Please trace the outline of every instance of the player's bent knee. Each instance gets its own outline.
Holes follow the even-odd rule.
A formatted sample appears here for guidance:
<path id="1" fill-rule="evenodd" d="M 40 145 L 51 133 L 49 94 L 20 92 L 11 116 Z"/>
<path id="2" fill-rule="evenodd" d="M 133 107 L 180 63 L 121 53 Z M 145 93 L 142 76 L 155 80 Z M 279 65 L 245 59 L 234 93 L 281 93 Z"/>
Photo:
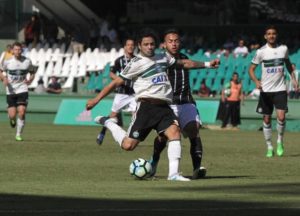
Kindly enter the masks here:
<path id="1" fill-rule="evenodd" d="M 127 138 L 128 139 L 124 139 L 121 146 L 122 148 L 123 149 L 127 151 L 131 151 L 135 149 L 135 148 L 138 144 L 139 142 L 136 140 L 131 139 Z"/>
<path id="2" fill-rule="evenodd" d="M 131 151 L 135 148 L 131 147 L 133 146 L 127 143 L 122 143 L 122 149 L 126 150 L 127 151 Z"/>

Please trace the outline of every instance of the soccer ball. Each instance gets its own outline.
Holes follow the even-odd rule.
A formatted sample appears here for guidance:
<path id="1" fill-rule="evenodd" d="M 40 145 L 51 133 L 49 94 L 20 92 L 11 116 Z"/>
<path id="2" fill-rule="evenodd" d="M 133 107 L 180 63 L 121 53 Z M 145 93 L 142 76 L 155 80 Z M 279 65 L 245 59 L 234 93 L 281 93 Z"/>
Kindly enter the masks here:
<path id="1" fill-rule="evenodd" d="M 150 173 L 152 169 L 151 163 L 146 160 L 141 158 L 138 158 L 131 163 L 129 167 L 130 174 L 138 179 L 143 179 L 147 177 Z"/>
<path id="2" fill-rule="evenodd" d="M 225 96 L 228 97 L 229 97 L 231 93 L 231 89 L 225 89 L 224 92 Z"/>

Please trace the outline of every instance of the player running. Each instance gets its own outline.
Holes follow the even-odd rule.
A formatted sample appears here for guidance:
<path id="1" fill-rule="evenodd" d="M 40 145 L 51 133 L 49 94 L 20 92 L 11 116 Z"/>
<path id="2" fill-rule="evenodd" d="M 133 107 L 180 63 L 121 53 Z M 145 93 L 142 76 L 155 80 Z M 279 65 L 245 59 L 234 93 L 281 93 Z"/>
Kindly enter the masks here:
<path id="1" fill-rule="evenodd" d="M 0 77 L 3 83 L 6 87 L 8 109 L 7 109 L 11 127 L 14 128 L 17 126 L 16 135 L 15 137 L 16 141 L 22 141 L 23 139 L 21 135 L 25 125 L 25 120 L 26 108 L 28 104 L 28 85 L 33 81 L 34 77 L 34 69 L 30 60 L 22 55 L 22 45 L 17 42 L 13 44 L 13 57 L 7 60 L 5 60 L 1 66 L 0 73 Z M 30 74 L 28 79 L 27 77 L 28 73 Z M 16 119 L 17 114 L 18 114 L 18 118 Z M 5 71 L 6 75 L 3 74 Z"/>

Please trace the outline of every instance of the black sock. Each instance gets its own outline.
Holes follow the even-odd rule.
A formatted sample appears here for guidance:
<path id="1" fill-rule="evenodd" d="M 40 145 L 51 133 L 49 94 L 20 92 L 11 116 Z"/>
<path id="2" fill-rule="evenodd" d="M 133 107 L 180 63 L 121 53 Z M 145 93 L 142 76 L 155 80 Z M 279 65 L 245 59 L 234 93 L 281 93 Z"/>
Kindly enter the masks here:
<path id="1" fill-rule="evenodd" d="M 202 143 L 200 137 L 196 137 L 194 138 L 190 138 L 190 142 L 191 144 L 190 149 L 190 153 L 192 160 L 194 170 L 197 169 L 199 169 L 201 165 L 202 156 L 203 152 Z"/>
<path id="2" fill-rule="evenodd" d="M 104 135 L 105 135 L 107 128 L 105 127 L 103 127 L 100 133 Z"/>
<path id="3" fill-rule="evenodd" d="M 163 139 L 163 140 L 160 141 L 158 137 L 156 137 L 154 141 L 153 159 L 154 161 L 158 162 L 160 158 L 160 155 L 164 148 L 166 147 L 167 141 Z"/>

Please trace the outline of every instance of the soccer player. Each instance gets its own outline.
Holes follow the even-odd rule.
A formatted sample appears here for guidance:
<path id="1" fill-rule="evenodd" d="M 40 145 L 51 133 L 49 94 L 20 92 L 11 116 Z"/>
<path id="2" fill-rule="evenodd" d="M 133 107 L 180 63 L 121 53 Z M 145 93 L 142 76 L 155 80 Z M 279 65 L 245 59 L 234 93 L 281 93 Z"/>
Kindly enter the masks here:
<path id="1" fill-rule="evenodd" d="M 133 84 L 134 83 L 130 80 L 124 80 L 124 84 L 123 84 L 116 89 L 116 95 L 115 95 L 110 116 L 110 118 L 117 118 L 121 111 L 125 110 L 132 113 L 135 111 L 136 107 L 136 103 L 134 95 Z M 110 76 L 113 80 L 117 78 L 119 73 L 124 69 L 134 56 L 135 43 L 133 39 L 129 38 L 125 40 L 124 49 L 124 55 L 116 59 L 114 65 L 111 69 Z M 96 142 L 100 145 L 101 145 L 104 139 L 104 138 L 106 131 L 106 127 L 103 127 L 101 132 L 98 134 Z M 120 122 L 117 123 L 120 125 Z"/>
<path id="2" fill-rule="evenodd" d="M 6 87 L 7 98 L 8 110 L 8 115 L 10 120 L 10 124 L 13 129 L 17 124 L 17 129 L 15 138 L 17 142 L 23 140 L 21 136 L 25 123 L 25 117 L 26 109 L 28 102 L 28 86 L 34 78 L 34 70 L 30 60 L 22 55 L 22 45 L 17 42 L 13 44 L 13 57 L 3 62 L 1 66 L 0 77 L 3 83 Z M 30 74 L 29 78 L 26 77 L 29 72 Z M 2 74 L 6 71 L 6 75 Z M 18 118 L 16 117 L 18 113 Z"/>
<path id="3" fill-rule="evenodd" d="M 183 177 L 179 172 L 179 163 L 181 156 L 181 151 L 180 130 L 178 126 L 177 118 L 173 112 L 169 105 L 172 101 L 172 87 L 169 81 L 166 73 L 167 67 L 177 63 L 187 68 L 218 67 L 218 61 L 204 62 L 196 62 L 189 60 L 179 60 L 175 61 L 175 58 L 162 54 L 155 54 L 154 52 L 156 43 L 155 38 L 155 34 L 148 30 L 144 30 L 140 34 L 137 42 L 140 52 L 126 67 L 121 73 L 119 77 L 114 80 L 99 93 L 95 98 L 88 100 L 86 107 L 90 110 L 115 88 L 124 83 L 124 79 L 129 79 L 133 80 L 137 102 L 137 108 L 127 132 L 120 127 L 110 118 L 100 116 L 96 117 L 95 121 L 105 126 L 111 131 L 114 138 L 123 149 L 129 151 L 135 149 L 136 146 L 147 137 L 151 130 L 154 129 L 162 136 L 166 136 L 169 144 L 168 147 L 169 169 L 168 180 L 181 181 L 189 181 L 190 179 Z"/>
<path id="4" fill-rule="evenodd" d="M 190 154 L 192 159 L 193 169 L 193 174 L 192 178 L 197 179 L 205 176 L 207 170 L 203 167 L 201 167 L 201 162 L 203 154 L 203 150 L 202 143 L 199 132 L 200 125 L 201 123 L 196 104 L 192 96 L 189 81 L 189 71 L 181 65 L 172 65 L 167 71 L 168 77 L 171 83 L 173 91 L 173 99 L 171 107 L 179 120 L 179 125 L 182 132 L 184 136 L 189 138 L 191 144 L 190 147 Z M 174 58 L 177 60 L 188 59 L 188 57 L 179 51 L 180 47 L 180 36 L 177 30 L 173 29 L 165 31 L 164 38 L 164 46 L 166 50 L 166 55 Z M 152 169 L 151 176 L 155 175 L 156 169 L 160 158 L 160 154 L 167 145 L 167 140 L 157 136 L 154 141 L 154 148 L 153 155 L 150 161 L 152 165 Z"/>
<path id="5" fill-rule="evenodd" d="M 278 134 L 277 143 L 277 150 L 276 152 L 278 156 L 282 156 L 284 152 L 283 138 L 285 129 L 285 114 L 288 110 L 287 103 L 287 95 L 286 86 L 284 78 L 284 64 L 285 64 L 290 74 L 295 90 L 298 91 L 298 86 L 292 66 L 288 56 L 288 50 L 287 46 L 277 44 L 277 30 L 273 25 L 266 28 L 264 37 L 267 43 L 264 46 L 257 50 L 256 54 L 249 69 L 249 74 L 252 80 L 256 83 L 256 87 L 261 90 L 261 91 L 257 108 L 257 112 L 263 115 L 263 132 L 267 147 L 266 157 L 273 157 L 274 153 L 272 143 L 272 136 L 271 117 L 275 106 L 277 119 L 277 130 Z M 258 80 L 254 72 L 258 64 L 262 64 L 262 72 L 261 81 Z"/>

